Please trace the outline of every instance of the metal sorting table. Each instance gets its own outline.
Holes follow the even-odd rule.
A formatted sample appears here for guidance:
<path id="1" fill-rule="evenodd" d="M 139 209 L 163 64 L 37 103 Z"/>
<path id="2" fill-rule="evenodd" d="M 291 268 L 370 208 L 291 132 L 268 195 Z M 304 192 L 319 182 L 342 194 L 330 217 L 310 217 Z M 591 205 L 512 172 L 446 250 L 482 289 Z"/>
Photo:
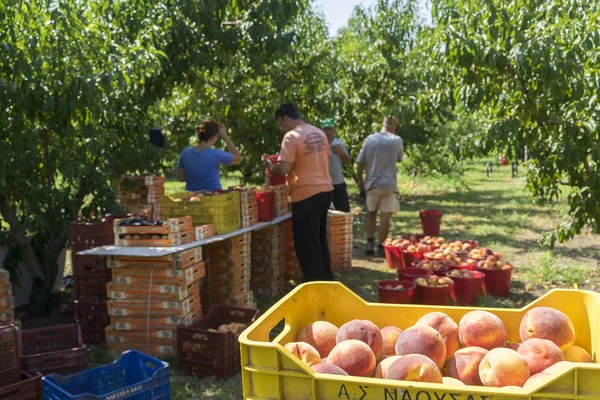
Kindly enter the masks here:
<path id="1" fill-rule="evenodd" d="M 107 245 L 91 249 L 78 252 L 77 254 L 82 255 L 111 256 L 134 257 L 161 257 L 185 251 L 201 246 L 210 244 L 224 240 L 250 232 L 262 229 L 285 221 L 291 218 L 291 212 L 267 222 L 260 222 L 255 225 L 237 230 L 229 233 L 195 241 L 180 246 L 168 247 L 132 247 L 112 245 Z"/>

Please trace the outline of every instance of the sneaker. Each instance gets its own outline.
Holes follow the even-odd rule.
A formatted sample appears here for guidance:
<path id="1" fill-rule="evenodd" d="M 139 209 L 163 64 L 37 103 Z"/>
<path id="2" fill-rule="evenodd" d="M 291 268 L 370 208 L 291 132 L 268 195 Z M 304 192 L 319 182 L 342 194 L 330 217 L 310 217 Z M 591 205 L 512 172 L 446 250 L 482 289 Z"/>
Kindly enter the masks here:
<path id="1" fill-rule="evenodd" d="M 366 254 L 369 255 L 373 255 L 375 251 L 375 245 L 373 241 L 368 241 L 367 243 L 366 250 Z"/>

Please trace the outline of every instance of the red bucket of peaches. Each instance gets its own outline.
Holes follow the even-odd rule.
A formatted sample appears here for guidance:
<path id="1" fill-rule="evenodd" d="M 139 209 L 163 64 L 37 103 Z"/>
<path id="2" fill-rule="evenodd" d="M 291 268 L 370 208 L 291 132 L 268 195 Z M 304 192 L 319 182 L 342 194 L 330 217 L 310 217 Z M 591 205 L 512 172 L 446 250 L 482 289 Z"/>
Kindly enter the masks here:
<path id="1" fill-rule="evenodd" d="M 387 264 L 390 269 L 409 267 L 414 260 L 422 259 L 424 252 L 429 250 L 429 246 L 419 243 L 414 243 L 407 239 L 398 238 L 394 240 L 388 237 L 384 243 L 384 249 L 385 251 Z"/>
<path id="2" fill-rule="evenodd" d="M 513 266 L 501 260 L 502 256 L 501 253 L 495 252 L 488 248 L 479 248 L 472 250 L 469 254 L 469 260 L 476 263 L 475 270 L 485 274 L 484 281 L 484 290 L 485 294 L 500 297 L 508 297 L 511 285 Z"/>

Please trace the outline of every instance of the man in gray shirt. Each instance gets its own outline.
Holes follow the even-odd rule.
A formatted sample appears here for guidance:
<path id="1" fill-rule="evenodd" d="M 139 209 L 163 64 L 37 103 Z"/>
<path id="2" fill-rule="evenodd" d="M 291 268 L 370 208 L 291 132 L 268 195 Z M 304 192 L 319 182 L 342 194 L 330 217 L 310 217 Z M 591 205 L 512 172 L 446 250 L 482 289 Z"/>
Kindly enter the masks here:
<path id="1" fill-rule="evenodd" d="M 327 136 L 330 144 L 331 154 L 329 170 L 334 190 L 333 193 L 333 203 L 336 210 L 346 212 L 350 212 L 349 199 L 343 173 L 343 165 L 349 165 L 352 161 L 344 144 L 339 138 L 335 137 L 336 129 L 336 124 L 333 118 L 327 118 L 322 121 L 321 127 Z"/>
<path id="2" fill-rule="evenodd" d="M 366 190 L 367 222 L 366 227 L 368 240 L 366 250 L 368 254 L 373 255 L 375 248 L 374 238 L 377 220 L 377 212 L 380 211 L 380 223 L 378 235 L 378 250 L 383 251 L 383 243 L 388 236 L 391 214 L 400 211 L 398 196 L 397 173 L 397 163 L 402 161 L 404 152 L 402 139 L 395 134 L 398 124 L 396 117 L 386 116 L 383 122 L 381 132 L 375 133 L 367 137 L 359 154 L 357 160 L 358 167 L 357 171 L 359 188 L 363 194 Z M 366 169 L 366 180 L 362 179 Z"/>

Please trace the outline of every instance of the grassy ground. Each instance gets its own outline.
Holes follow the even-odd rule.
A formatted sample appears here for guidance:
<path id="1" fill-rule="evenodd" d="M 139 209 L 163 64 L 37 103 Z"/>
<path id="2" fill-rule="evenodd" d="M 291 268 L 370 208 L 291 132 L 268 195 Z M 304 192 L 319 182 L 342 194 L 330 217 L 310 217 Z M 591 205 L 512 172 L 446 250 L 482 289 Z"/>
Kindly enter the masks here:
<path id="1" fill-rule="evenodd" d="M 505 299 L 487 297 L 481 300 L 481 305 L 497 307 L 520 307 L 554 287 L 578 287 L 582 289 L 600 291 L 599 267 L 600 259 L 600 237 L 585 234 L 568 243 L 549 251 L 538 248 L 537 241 L 540 234 L 552 228 L 560 221 L 564 203 L 543 206 L 535 205 L 526 191 L 522 179 L 510 177 L 510 167 L 504 167 L 489 180 L 485 175 L 485 160 L 468 164 L 466 174 L 460 177 L 426 178 L 417 177 L 414 181 L 405 176 L 400 176 L 402 212 L 393 217 L 392 236 L 421 231 L 417 212 L 421 209 L 434 208 L 443 210 L 442 235 L 448 239 L 476 239 L 483 245 L 503 253 L 503 259 L 510 261 L 516 266 L 511 296 Z M 364 212 L 355 202 L 355 244 L 353 269 L 339 276 L 339 280 L 368 301 L 377 301 L 375 282 L 394 275 L 387 268 L 383 259 L 364 256 Z M 171 390 L 173 399 L 241 399 L 241 378 L 239 374 L 227 380 L 202 379 L 183 376 L 172 368 Z M 111 360 L 104 350 L 96 349 L 90 355 L 90 361 L 95 364 Z M 264 311 L 277 300 L 269 298 L 260 298 L 258 307 Z M 167 191 L 181 191 L 181 184 L 168 183 Z M 350 191 L 355 201 L 357 193 L 356 187 L 351 185 Z M 238 182 L 224 182 L 224 186 Z M 291 281 L 287 289 L 294 288 Z"/>

